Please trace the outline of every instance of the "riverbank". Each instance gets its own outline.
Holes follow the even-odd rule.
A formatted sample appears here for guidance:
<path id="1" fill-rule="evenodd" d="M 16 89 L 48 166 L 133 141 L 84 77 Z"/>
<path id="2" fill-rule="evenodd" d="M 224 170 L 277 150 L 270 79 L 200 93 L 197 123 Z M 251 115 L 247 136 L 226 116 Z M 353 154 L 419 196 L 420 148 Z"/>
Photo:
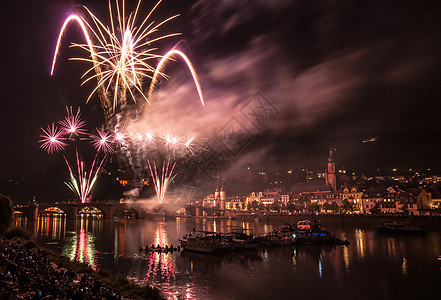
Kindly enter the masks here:
<path id="1" fill-rule="evenodd" d="M 357 226 L 355 225 L 371 226 L 373 227 L 381 225 L 388 222 L 410 222 L 410 223 L 422 226 L 427 230 L 432 231 L 441 232 L 441 216 L 418 216 L 384 215 L 360 215 L 352 214 L 354 215 L 346 214 L 320 214 L 316 215 L 308 214 L 284 215 L 268 214 L 270 215 L 240 215 L 234 219 L 242 221 L 283 222 L 290 223 L 302 220 L 316 218 L 323 226 L 336 224 L 343 225 L 350 225 Z"/>
<path id="2" fill-rule="evenodd" d="M 156 288 L 145 286 L 141 287 L 131 283 L 123 276 L 116 276 L 106 271 L 94 271 L 88 266 L 77 262 L 71 261 L 66 257 L 38 246 L 34 241 L 23 238 L 14 237 L 10 240 L 0 239 L 0 294 L 0 299 L 8 299 L 12 297 L 19 299 L 42 299 L 47 296 L 58 299 L 164 299 L 160 291 Z"/>

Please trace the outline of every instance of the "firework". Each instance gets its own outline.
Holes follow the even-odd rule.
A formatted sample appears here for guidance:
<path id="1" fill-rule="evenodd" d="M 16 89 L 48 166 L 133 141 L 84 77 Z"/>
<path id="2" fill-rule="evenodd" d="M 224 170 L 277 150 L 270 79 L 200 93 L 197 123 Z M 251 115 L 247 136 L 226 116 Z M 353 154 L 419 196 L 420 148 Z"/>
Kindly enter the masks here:
<path id="1" fill-rule="evenodd" d="M 103 94 L 102 105 L 105 110 L 112 107 L 114 113 L 117 106 L 124 107 L 126 103 L 126 95 L 129 94 L 136 104 L 135 92 L 148 102 L 155 85 L 158 76 L 168 77 L 161 71 L 165 64 L 170 60 L 171 56 L 178 55 L 182 57 L 190 70 L 196 85 L 202 104 L 204 103 L 198 77 L 188 57 L 179 50 L 171 50 L 163 57 L 152 52 L 157 49 L 150 46 L 159 40 L 179 35 L 179 32 L 166 35 L 154 36 L 162 25 L 177 17 L 177 14 L 161 22 L 149 21 L 152 14 L 161 2 L 161 0 L 156 4 L 150 12 L 141 22 L 137 22 L 141 0 L 137 4 L 136 10 L 125 17 L 125 4 L 122 0 L 122 5 L 116 0 L 116 18 L 114 15 L 111 3 L 109 0 L 109 8 L 110 26 L 106 25 L 95 16 L 89 9 L 85 8 L 93 22 L 93 26 L 77 15 L 72 15 L 67 18 L 61 29 L 55 51 L 51 74 L 53 73 L 63 33 L 70 22 L 75 21 L 80 25 L 86 38 L 87 44 L 73 44 L 91 53 L 89 58 L 74 58 L 72 59 L 93 63 L 92 67 L 83 74 L 84 83 L 93 79 L 97 79 L 97 85 L 90 94 L 87 101 L 99 90 Z M 143 93 L 142 84 L 144 78 L 152 78 L 148 97 Z M 150 61 L 162 58 L 156 68 L 151 66 Z M 95 36 L 96 44 L 91 43 L 90 35 Z M 112 104 L 106 94 L 113 94 Z"/>
<path id="2" fill-rule="evenodd" d="M 72 111 L 72 106 L 69 110 L 67 107 L 67 117 L 65 117 L 65 119 L 58 122 L 61 127 L 64 131 L 65 134 L 69 134 L 69 138 L 71 138 L 73 134 L 74 135 L 78 135 L 85 134 L 86 132 L 85 126 L 85 122 L 81 120 L 80 115 L 80 109 L 78 109 L 76 114 L 74 115 Z"/>
<path id="3" fill-rule="evenodd" d="M 123 146 L 127 144 L 127 136 L 123 130 L 115 130 L 114 135 L 114 140 L 119 146 Z"/>
<path id="4" fill-rule="evenodd" d="M 105 159 L 105 156 L 102 160 L 98 160 L 96 155 L 92 163 L 90 170 L 87 172 L 85 169 L 84 162 L 80 158 L 78 150 L 76 150 L 76 157 L 77 173 L 74 173 L 70 163 L 64 155 L 64 158 L 70 173 L 70 177 L 71 181 L 65 183 L 72 191 L 78 195 L 82 203 L 85 203 L 97 179 L 102 165 Z"/>
<path id="5" fill-rule="evenodd" d="M 151 99 L 152 94 L 154 90 L 159 75 L 164 76 L 161 72 L 167 63 L 171 60 L 173 56 L 179 56 L 183 59 L 191 73 L 194 82 L 200 99 L 202 105 L 204 106 L 204 100 L 201 87 L 200 85 L 198 76 L 189 58 L 182 52 L 176 49 L 173 49 L 166 53 L 159 62 L 152 77 L 151 83 L 149 89 L 148 95 L 148 99 Z"/>
<path id="6" fill-rule="evenodd" d="M 188 151 L 194 156 L 194 146 L 193 142 L 194 142 L 196 138 L 195 134 L 184 140 L 183 144 Z"/>
<path id="7" fill-rule="evenodd" d="M 111 153 L 115 150 L 112 144 L 112 137 L 110 133 L 105 131 L 104 129 L 96 129 L 98 133 L 98 136 L 94 135 L 90 135 L 90 136 L 92 140 L 92 144 L 97 150 L 98 151 L 102 151 L 107 154 Z"/>
<path id="8" fill-rule="evenodd" d="M 171 167 L 170 164 L 170 157 L 167 162 L 165 160 L 163 163 L 162 168 L 162 172 L 159 177 L 158 174 L 155 161 L 153 164 L 153 169 L 149 159 L 147 158 L 148 165 L 151 173 L 152 179 L 156 193 L 156 196 L 159 204 L 162 204 L 163 201 L 170 183 L 174 180 L 175 175 L 172 176 L 174 169 L 176 165 L 175 161 Z"/>
<path id="9" fill-rule="evenodd" d="M 162 137 L 164 141 L 164 148 L 175 149 L 178 144 L 179 140 L 179 138 L 175 136 L 173 136 L 169 133 L 164 134 Z"/>
<path id="10" fill-rule="evenodd" d="M 57 127 L 56 127 L 54 123 L 52 123 L 52 124 L 48 126 L 46 130 L 42 128 L 40 129 L 45 133 L 40 136 L 42 139 L 38 142 L 42 143 L 40 147 L 49 153 L 57 152 L 58 151 L 64 149 L 64 148 L 67 144 L 64 142 L 65 138 L 63 137 L 64 131 Z"/>

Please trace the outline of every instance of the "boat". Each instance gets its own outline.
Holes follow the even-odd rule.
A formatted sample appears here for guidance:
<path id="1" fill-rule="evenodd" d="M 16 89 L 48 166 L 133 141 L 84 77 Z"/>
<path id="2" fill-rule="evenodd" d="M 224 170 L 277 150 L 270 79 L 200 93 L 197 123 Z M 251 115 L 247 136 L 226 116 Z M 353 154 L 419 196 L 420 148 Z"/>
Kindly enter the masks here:
<path id="1" fill-rule="evenodd" d="M 346 240 L 344 241 L 339 239 L 333 234 L 327 231 L 322 229 L 319 223 L 315 218 L 312 222 L 309 220 L 303 220 L 299 221 L 295 224 L 292 224 L 290 227 L 293 232 L 294 242 L 296 244 L 338 244 L 347 245 L 350 243 Z"/>
<path id="2" fill-rule="evenodd" d="M 243 250 L 256 249 L 262 242 L 262 238 L 254 235 L 252 230 L 250 229 L 238 228 L 234 228 L 230 233 L 222 234 L 222 238 L 225 242 L 229 244 L 232 250 Z"/>
<path id="3" fill-rule="evenodd" d="M 295 242 L 294 233 L 289 229 L 285 227 L 283 227 L 279 230 L 275 230 L 263 236 L 264 244 L 271 246 L 282 246 L 293 245 Z"/>
<path id="4" fill-rule="evenodd" d="M 186 235 L 181 239 L 179 241 L 183 249 L 187 251 L 192 251 L 204 253 L 214 253 L 226 251 L 231 249 L 230 244 L 225 241 L 220 234 L 216 232 L 206 231 L 192 231 L 190 234 Z"/>
<path id="5" fill-rule="evenodd" d="M 421 234 L 425 234 L 426 230 L 420 226 L 415 225 L 411 225 L 407 223 L 401 223 L 394 222 L 390 223 L 384 223 L 384 224 L 380 226 L 376 226 L 375 228 L 378 233 L 406 233 Z"/>

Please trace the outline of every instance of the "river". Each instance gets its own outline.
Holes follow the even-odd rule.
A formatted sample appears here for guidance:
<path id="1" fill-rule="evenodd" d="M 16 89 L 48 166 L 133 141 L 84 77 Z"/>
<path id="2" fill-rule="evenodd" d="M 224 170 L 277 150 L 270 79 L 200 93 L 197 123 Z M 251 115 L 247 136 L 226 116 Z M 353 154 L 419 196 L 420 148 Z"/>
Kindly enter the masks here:
<path id="1" fill-rule="evenodd" d="M 68 221 L 61 215 L 41 216 L 36 223 L 17 219 L 18 225 L 27 227 L 35 236 L 40 245 L 62 253 L 72 259 L 87 263 L 95 270 L 108 269 L 125 275 L 131 280 L 139 284 L 149 284 L 159 287 L 169 299 L 400 299 L 429 299 L 441 294 L 441 261 L 437 260 L 441 252 L 441 232 L 433 231 L 425 235 L 386 235 L 376 233 L 372 224 L 357 224 L 336 220 L 331 221 L 323 220 L 321 225 L 339 238 L 350 242 L 349 246 L 290 246 L 216 255 L 184 252 L 140 254 L 138 247 L 148 245 L 178 245 L 178 239 L 193 230 L 228 232 L 233 228 L 250 228 L 258 235 L 280 228 L 285 220 L 277 219 L 262 221 L 255 220 L 205 219 L 200 218 L 104 220 L 93 217 L 80 217 L 75 221 Z"/>

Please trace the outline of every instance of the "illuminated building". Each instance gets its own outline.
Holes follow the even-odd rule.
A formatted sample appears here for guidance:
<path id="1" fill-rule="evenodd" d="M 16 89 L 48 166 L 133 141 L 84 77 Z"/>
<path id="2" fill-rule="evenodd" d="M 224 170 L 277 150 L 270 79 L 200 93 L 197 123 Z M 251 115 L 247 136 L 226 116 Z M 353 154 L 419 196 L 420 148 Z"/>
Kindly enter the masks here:
<path id="1" fill-rule="evenodd" d="M 358 188 L 354 186 L 355 187 L 349 188 L 344 188 L 342 194 L 342 199 L 343 201 L 348 200 L 353 206 L 353 208 L 354 212 L 358 213 L 363 212 L 363 208 L 362 201 L 363 192 L 358 190 Z"/>
<path id="2" fill-rule="evenodd" d="M 331 189 L 334 193 L 336 190 L 336 178 L 335 169 L 334 150 L 331 144 L 329 151 L 329 154 L 327 166 L 326 177 L 326 183 Z"/>

